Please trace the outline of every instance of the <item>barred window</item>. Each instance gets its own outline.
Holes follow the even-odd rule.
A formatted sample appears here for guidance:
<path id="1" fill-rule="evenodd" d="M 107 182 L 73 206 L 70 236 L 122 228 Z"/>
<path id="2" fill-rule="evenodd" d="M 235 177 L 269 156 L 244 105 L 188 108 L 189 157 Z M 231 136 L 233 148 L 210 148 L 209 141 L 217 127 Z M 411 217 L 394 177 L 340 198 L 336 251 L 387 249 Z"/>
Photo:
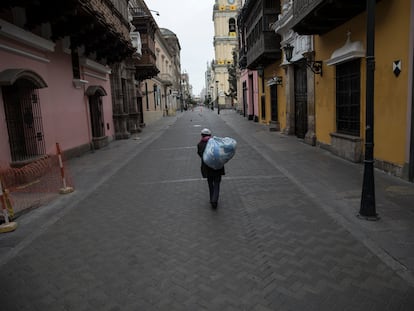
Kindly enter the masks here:
<path id="1" fill-rule="evenodd" d="M 355 136 L 360 136 L 360 60 L 358 59 L 342 64 L 336 66 L 336 120 L 337 132 L 340 133 Z"/>

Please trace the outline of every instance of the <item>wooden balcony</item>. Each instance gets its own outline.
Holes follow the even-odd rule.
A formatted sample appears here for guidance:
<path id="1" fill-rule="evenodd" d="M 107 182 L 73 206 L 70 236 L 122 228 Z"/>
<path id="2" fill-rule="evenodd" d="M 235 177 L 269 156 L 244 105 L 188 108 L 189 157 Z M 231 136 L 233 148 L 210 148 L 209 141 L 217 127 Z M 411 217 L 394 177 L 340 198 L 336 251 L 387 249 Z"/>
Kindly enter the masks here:
<path id="1" fill-rule="evenodd" d="M 337 0 L 333 1 L 329 0 L 295 0 L 293 3 L 293 30 L 301 35 L 309 35 L 316 34 L 321 35 L 330 31 L 366 10 L 366 0 Z"/>
<path id="2" fill-rule="evenodd" d="M 38 34 L 41 24 L 49 24 L 51 31 L 51 41 L 56 41 L 65 37 L 70 37 L 71 45 L 72 50 L 83 45 L 86 55 L 96 53 L 97 61 L 105 59 L 108 64 L 120 61 L 131 55 L 134 50 L 130 41 L 129 34 L 129 26 L 127 14 L 126 13 L 128 0 L 111 0 L 101 1 L 98 6 L 97 1 L 87 0 L 71 0 L 63 1 L 45 0 L 41 1 L 19 0 L 2 0 L 0 3 L 0 16 L 10 22 L 14 23 L 11 12 L 14 7 L 24 8 L 26 21 L 24 28 Z"/>
<path id="3" fill-rule="evenodd" d="M 159 71 L 156 65 L 156 58 L 155 54 L 152 49 L 148 48 L 148 46 L 144 44 L 143 43 L 142 50 L 142 54 L 141 58 L 137 59 L 139 58 L 134 59 L 135 73 L 135 77 L 138 81 L 142 81 L 148 79 L 149 79 L 155 76 L 159 73 Z"/>
<path id="4" fill-rule="evenodd" d="M 247 68 L 251 69 L 255 69 L 260 66 L 265 66 L 270 64 L 280 59 L 281 59 L 282 55 L 280 45 L 281 37 L 273 31 L 267 31 L 261 33 L 259 38 L 253 45 L 248 48 L 246 56 L 246 64 Z"/>
<path id="5" fill-rule="evenodd" d="M 240 69 L 244 69 L 247 68 L 247 55 L 246 51 L 242 48 L 241 50 L 240 48 L 239 55 L 239 65 Z"/>
<path id="6" fill-rule="evenodd" d="M 257 1 L 247 1 L 243 7 L 239 16 L 238 21 L 240 32 L 244 37 L 241 41 L 246 43 L 244 46 L 240 47 L 240 52 L 239 63 L 244 66 L 250 69 L 255 69 L 259 66 L 266 66 L 282 58 L 282 54 L 280 48 L 281 37 L 270 28 L 272 24 L 278 20 L 278 15 L 281 13 L 280 8 L 280 3 L 277 1 L 271 1 L 259 0 Z"/>
<path id="7" fill-rule="evenodd" d="M 155 42 L 155 33 L 158 28 L 149 10 L 145 7 L 136 7 L 131 10 L 132 20 L 133 25 L 140 34 L 141 38 L 142 46 L 142 58 L 134 60 L 136 71 L 135 75 L 137 80 L 142 81 L 146 79 L 149 79 L 157 75 L 159 71 L 156 65 Z"/>

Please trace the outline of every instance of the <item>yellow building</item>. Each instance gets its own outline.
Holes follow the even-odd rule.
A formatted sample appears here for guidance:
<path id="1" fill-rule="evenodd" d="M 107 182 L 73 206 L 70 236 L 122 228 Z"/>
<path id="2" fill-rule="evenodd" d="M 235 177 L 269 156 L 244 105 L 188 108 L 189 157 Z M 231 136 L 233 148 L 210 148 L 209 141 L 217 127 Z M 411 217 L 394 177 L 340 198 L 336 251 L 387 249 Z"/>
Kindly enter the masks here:
<path id="1" fill-rule="evenodd" d="M 305 65 L 307 69 L 307 89 L 308 107 L 314 108 L 314 131 L 316 144 L 330 150 L 334 153 L 351 161 L 358 162 L 362 160 L 365 152 L 367 76 L 367 61 L 366 56 L 368 35 L 366 1 L 362 1 L 357 7 L 348 5 L 349 1 L 343 0 L 333 2 L 318 0 L 311 0 L 307 5 L 307 10 L 293 5 L 291 27 L 298 36 L 313 35 L 312 44 L 305 58 L 300 60 L 302 64 L 293 59 L 289 67 L 287 80 L 296 81 L 296 68 Z M 414 175 L 413 82 L 414 0 L 402 0 L 386 1 L 382 0 L 375 3 L 375 36 L 374 55 L 375 65 L 374 88 L 374 150 L 375 166 L 394 175 L 413 181 Z M 315 74 L 310 69 L 314 68 L 322 63 L 321 72 Z M 292 41 L 293 53 L 298 47 L 298 41 Z M 286 97 L 295 98 L 288 91 Z"/>
<path id="2" fill-rule="evenodd" d="M 210 86 L 213 91 L 213 99 L 218 99 L 219 106 L 230 105 L 231 98 L 225 95 L 229 92 L 228 71 L 228 66 L 233 64 L 233 50 L 237 50 L 237 16 L 240 6 L 241 0 L 216 0 L 213 10 L 214 33 L 214 42 L 215 60 L 213 66 L 213 75 Z"/>

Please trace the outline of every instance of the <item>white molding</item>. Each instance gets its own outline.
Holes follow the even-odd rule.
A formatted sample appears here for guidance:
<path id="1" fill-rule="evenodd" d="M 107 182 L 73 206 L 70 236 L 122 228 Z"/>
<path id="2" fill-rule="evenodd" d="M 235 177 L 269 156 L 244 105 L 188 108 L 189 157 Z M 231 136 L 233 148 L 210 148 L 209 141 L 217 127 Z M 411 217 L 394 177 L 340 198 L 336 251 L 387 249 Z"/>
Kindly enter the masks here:
<path id="1" fill-rule="evenodd" d="M 7 22 L 1 19 L 0 20 L 0 35 L 13 39 L 19 42 L 30 46 L 42 51 L 46 51 L 53 52 L 55 51 L 55 43 L 49 40 L 43 38 L 14 25 Z"/>
<path id="2" fill-rule="evenodd" d="M 46 63 L 50 63 L 50 60 L 46 58 L 38 56 L 34 54 L 18 49 L 11 47 L 6 45 L 0 44 L 0 49 L 10 52 L 15 54 L 24 56 L 32 59 Z"/>
<path id="3" fill-rule="evenodd" d="M 347 35 L 348 37 L 346 42 L 342 47 L 338 49 L 333 52 L 330 59 L 325 62 L 329 66 L 336 65 L 353 59 L 365 57 L 365 51 L 363 47 L 363 43 L 360 41 L 351 42 L 350 37 L 350 31 Z"/>
<path id="4" fill-rule="evenodd" d="M 87 68 L 91 69 L 97 72 L 104 74 L 111 74 L 111 69 L 108 67 L 104 65 L 102 65 L 90 59 L 83 57 L 84 58 L 80 58 L 80 64 Z"/>
<path id="5" fill-rule="evenodd" d="M 73 79 L 73 84 L 76 89 L 80 89 L 83 85 L 85 85 L 89 83 L 89 81 L 80 79 Z"/>
<path id="6" fill-rule="evenodd" d="M 84 71 L 84 74 L 87 76 L 93 77 L 104 81 L 108 81 L 108 78 L 95 74 L 90 72 Z"/>

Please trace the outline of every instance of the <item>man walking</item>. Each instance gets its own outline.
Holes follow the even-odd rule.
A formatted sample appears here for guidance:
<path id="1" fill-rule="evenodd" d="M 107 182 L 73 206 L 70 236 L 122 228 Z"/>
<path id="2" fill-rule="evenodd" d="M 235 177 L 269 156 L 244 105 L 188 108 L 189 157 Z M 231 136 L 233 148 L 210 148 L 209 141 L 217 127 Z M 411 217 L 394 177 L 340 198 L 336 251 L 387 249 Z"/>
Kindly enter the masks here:
<path id="1" fill-rule="evenodd" d="M 203 154 L 206 147 L 208 141 L 211 137 L 211 131 L 205 127 L 201 132 L 201 139 L 197 146 L 197 152 L 201 159 L 201 173 L 203 178 L 207 178 L 209 189 L 211 207 L 215 209 L 217 208 L 220 188 L 221 176 L 225 174 L 224 166 L 221 168 L 216 170 L 206 165 L 203 160 Z"/>

